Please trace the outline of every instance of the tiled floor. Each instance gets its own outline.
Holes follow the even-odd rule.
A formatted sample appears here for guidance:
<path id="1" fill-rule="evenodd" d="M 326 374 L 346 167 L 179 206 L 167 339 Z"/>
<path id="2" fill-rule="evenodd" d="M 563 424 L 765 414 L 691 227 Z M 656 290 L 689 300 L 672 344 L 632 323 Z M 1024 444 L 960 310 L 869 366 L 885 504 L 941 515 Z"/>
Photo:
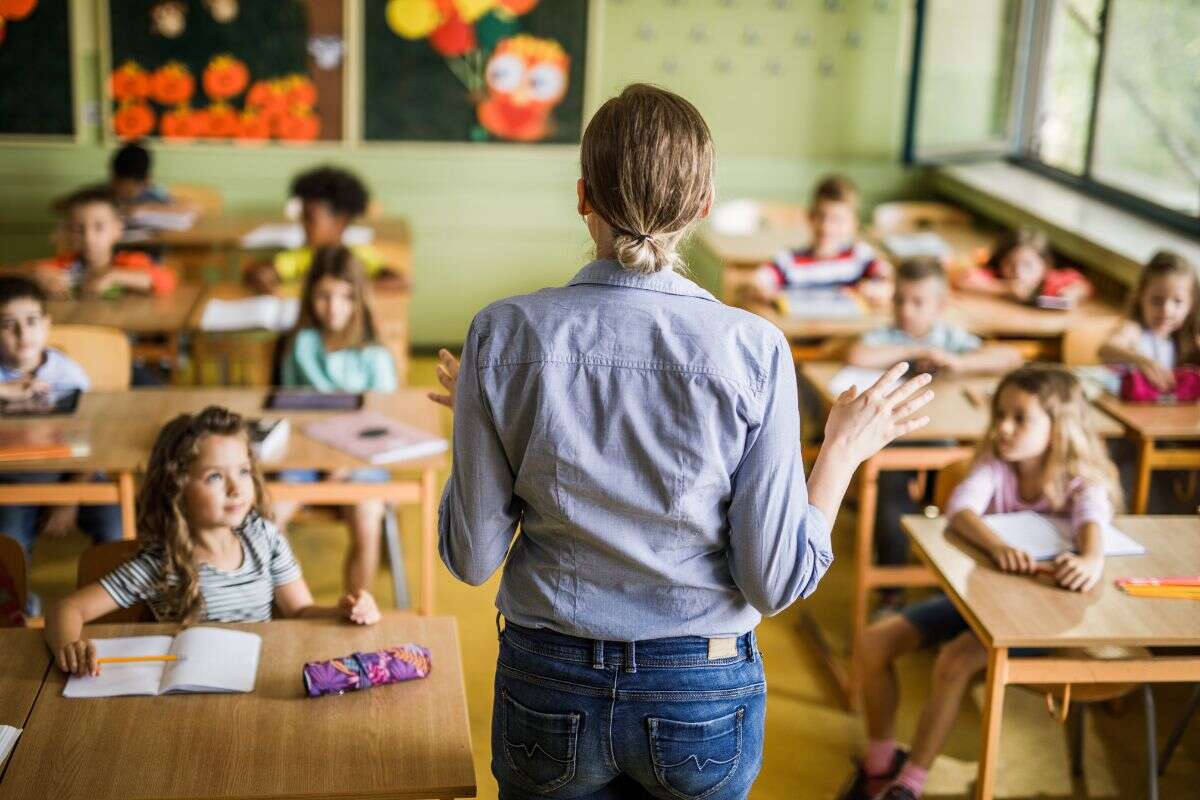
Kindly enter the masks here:
<path id="1" fill-rule="evenodd" d="M 762 772 L 752 796 L 766 800 L 832 797 L 849 769 L 851 759 L 863 742 L 860 719 L 838 707 L 799 629 L 799 614 L 807 610 L 824 624 L 835 647 L 844 645 L 840 633 L 847 629 L 851 568 L 849 556 L 853 514 L 850 508 L 839 517 L 835 538 L 837 549 L 844 554 L 811 599 L 762 624 L 759 631 L 769 683 L 766 750 Z M 1142 711 L 1135 698 L 1116 716 L 1104 711 L 1090 715 L 1084 779 L 1073 783 L 1069 771 L 1065 730 L 1047 716 L 1041 697 L 1016 690 L 1009 694 L 1004 721 L 998 796 L 1006 798 L 1136 798 L 1144 797 Z M 493 601 L 499 578 L 477 588 L 457 583 L 439 566 L 437 593 L 438 612 L 457 616 L 462 642 L 480 798 L 497 797 L 489 766 L 492 669 L 496 654 Z M 293 544 L 318 601 L 333 602 L 338 595 L 345 534 L 330 522 L 318 519 L 295 523 L 291 532 Z M 946 752 L 935 765 L 929 782 L 930 798 L 963 797 L 973 781 L 980 719 L 977 688 L 975 702 L 966 704 Z M 40 544 L 31 580 L 48 601 L 68 591 L 74 583 L 75 559 L 85 543 L 78 537 Z M 1161 785 L 1161 797 L 1166 800 L 1200 798 L 1200 722 L 1196 720 Z M 919 654 L 900 664 L 904 690 L 902 737 L 911 731 L 928 683 L 931 655 Z M 1167 735 L 1190 688 L 1175 685 L 1157 690 L 1160 737 Z M 408 510 L 402 517 L 411 586 L 416 587 L 416 513 Z M 432 383 L 432 359 L 418 359 L 413 362 L 412 382 L 416 385 Z M 376 585 L 381 602 L 391 602 L 386 572 Z"/>

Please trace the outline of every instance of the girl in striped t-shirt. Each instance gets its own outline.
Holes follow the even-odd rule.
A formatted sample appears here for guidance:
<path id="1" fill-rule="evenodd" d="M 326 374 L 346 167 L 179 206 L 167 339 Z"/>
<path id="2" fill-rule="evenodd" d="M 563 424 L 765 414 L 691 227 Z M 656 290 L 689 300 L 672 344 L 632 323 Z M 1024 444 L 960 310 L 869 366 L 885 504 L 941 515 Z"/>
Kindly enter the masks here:
<path id="1" fill-rule="evenodd" d="M 361 624 L 373 624 L 381 618 L 374 598 L 365 590 L 343 597 L 337 608 L 317 607 L 287 542 L 265 514 L 266 501 L 260 472 L 250 451 L 243 418 L 223 408 L 210 407 L 194 415 L 181 415 L 164 427 L 153 447 L 145 482 L 139 495 L 137 521 L 141 552 L 96 582 L 75 592 L 56 605 L 47 617 L 46 639 L 60 669 L 79 675 L 99 673 L 94 645 L 83 637 L 82 626 L 117 609 L 144 602 L 159 620 L 230 622 L 270 621 L 273 603 L 285 617 L 336 616 Z"/>

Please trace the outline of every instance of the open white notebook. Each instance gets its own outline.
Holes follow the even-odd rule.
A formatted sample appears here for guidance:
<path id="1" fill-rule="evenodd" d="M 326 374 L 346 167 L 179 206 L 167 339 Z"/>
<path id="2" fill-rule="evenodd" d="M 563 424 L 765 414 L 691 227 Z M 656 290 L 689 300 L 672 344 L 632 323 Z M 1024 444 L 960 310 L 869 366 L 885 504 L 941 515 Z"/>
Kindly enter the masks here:
<path id="1" fill-rule="evenodd" d="M 1049 560 L 1064 552 L 1076 552 L 1076 541 L 1072 533 L 1069 520 L 1059 517 L 1051 517 L 1030 511 L 987 515 L 982 520 L 1009 545 L 1026 551 L 1037 560 Z M 1146 554 L 1146 548 L 1113 526 L 1107 525 L 1103 529 L 1105 557 Z"/>
<path id="2" fill-rule="evenodd" d="M 4 765 L 22 731 L 22 729 L 6 725 L 0 725 L 0 768 Z"/>
<path id="3" fill-rule="evenodd" d="M 295 249 L 304 246 L 305 241 L 302 227 L 297 223 L 268 223 L 257 227 L 242 236 L 240 243 L 243 248 L 252 249 Z M 343 232 L 342 243 L 348 247 L 360 246 L 370 244 L 374 238 L 374 229 L 363 225 L 351 225 Z"/>
<path id="4" fill-rule="evenodd" d="M 855 386 L 860 394 L 873 385 L 883 376 L 884 370 L 847 365 L 843 367 L 829 379 L 828 388 L 831 393 L 836 396 L 840 395 L 852 386 Z"/>
<path id="5" fill-rule="evenodd" d="M 180 657 L 179 661 L 102 664 L 99 676 L 70 677 L 63 691 L 64 697 L 87 698 L 132 695 L 157 695 L 171 693 L 250 692 L 254 689 L 261 646 L 261 637 L 252 633 L 208 627 L 191 627 L 175 636 L 143 636 L 93 640 L 99 658 L 174 655 Z"/>

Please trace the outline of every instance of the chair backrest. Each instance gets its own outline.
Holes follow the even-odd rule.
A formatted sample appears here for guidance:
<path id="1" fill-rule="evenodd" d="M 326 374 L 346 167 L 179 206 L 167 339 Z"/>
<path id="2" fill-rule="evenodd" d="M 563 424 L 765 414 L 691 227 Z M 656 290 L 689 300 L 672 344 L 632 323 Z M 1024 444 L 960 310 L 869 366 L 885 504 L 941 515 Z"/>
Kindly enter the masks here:
<path id="1" fill-rule="evenodd" d="M 24 610 L 27 596 L 27 585 L 25 553 L 21 545 L 14 539 L 0 532 L 0 569 L 6 573 L 11 581 L 15 595 L 15 600 L 21 610 Z M 0 614 L 0 627 L 4 627 L 6 623 L 4 616 Z"/>
<path id="2" fill-rule="evenodd" d="M 219 188 L 202 184 L 179 183 L 167 185 L 167 191 L 173 200 L 185 203 L 195 208 L 201 215 L 217 215 L 223 210 L 223 196 Z"/>
<path id="3" fill-rule="evenodd" d="M 69 325 L 52 325 L 47 344 L 59 349 L 82 366 L 90 379 L 93 391 L 117 391 L 126 389 L 130 386 L 131 366 L 131 348 L 126 334 L 118 329 L 100 326 L 67 324 Z"/>
<path id="4" fill-rule="evenodd" d="M 139 550 L 140 544 L 135 540 L 120 540 L 92 545 L 81 554 L 77 567 L 77 589 L 96 582 L 102 577 L 124 562 L 134 557 Z M 135 622 L 146 620 L 149 615 L 148 608 L 143 604 L 137 604 L 128 608 L 117 610 L 93 622 L 100 623 Z"/>
<path id="5" fill-rule="evenodd" d="M 954 489 L 967 475 L 971 464 L 971 459 L 967 458 L 950 464 L 938 472 L 934 489 L 934 505 L 943 512 Z"/>
<path id="6" fill-rule="evenodd" d="M 1065 330 L 1061 346 L 1061 358 L 1064 365 L 1068 367 L 1095 365 L 1101 363 L 1098 351 L 1114 328 L 1115 322 L 1110 318 L 1081 320 L 1074 323 Z"/>
<path id="7" fill-rule="evenodd" d="M 876 233 L 883 234 L 918 230 L 941 226 L 961 226 L 970 225 L 972 220 L 969 214 L 958 207 L 938 202 L 918 201 L 897 201 L 881 204 L 875 207 L 872 217 L 872 224 Z"/>

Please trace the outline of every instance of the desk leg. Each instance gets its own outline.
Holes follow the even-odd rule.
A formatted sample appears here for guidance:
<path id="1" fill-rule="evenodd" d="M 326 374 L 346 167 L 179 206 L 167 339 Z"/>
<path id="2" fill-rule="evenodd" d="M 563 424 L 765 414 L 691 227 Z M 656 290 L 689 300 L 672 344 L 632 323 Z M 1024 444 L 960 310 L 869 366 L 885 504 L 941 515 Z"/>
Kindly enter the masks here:
<path id="1" fill-rule="evenodd" d="M 1008 677 L 1008 648 L 989 648 L 989 653 L 982 730 L 983 736 L 976 785 L 976 800 L 992 800 L 996 773 L 1006 684 Z"/>
<path id="2" fill-rule="evenodd" d="M 859 504 L 856 524 L 854 593 L 852 601 L 852 633 L 850 651 L 849 685 L 847 689 L 847 699 L 850 710 L 858 710 L 860 701 L 860 679 L 858 661 L 860 641 L 866 627 L 870 600 L 870 579 L 875 568 L 874 562 L 873 537 L 877 503 L 879 466 L 876 459 L 872 458 L 861 464 L 859 475 Z"/>
<path id="3" fill-rule="evenodd" d="M 1131 510 L 1133 514 L 1144 514 L 1146 510 L 1152 477 L 1152 465 L 1155 449 L 1155 443 L 1152 438 L 1139 435 L 1135 439 L 1137 446 L 1138 454 L 1137 473 L 1135 481 L 1133 502 Z"/>
<path id="4" fill-rule="evenodd" d="M 434 560 L 437 549 L 436 524 L 437 501 L 436 484 L 436 471 L 432 468 L 427 468 L 422 472 L 421 487 L 421 546 L 420 550 L 421 566 L 421 599 L 419 613 L 423 615 L 432 615 L 434 607 Z"/>
<path id="5" fill-rule="evenodd" d="M 123 539 L 136 539 L 136 504 L 134 474 L 130 472 L 120 472 L 117 476 L 118 500 L 121 512 Z"/>

